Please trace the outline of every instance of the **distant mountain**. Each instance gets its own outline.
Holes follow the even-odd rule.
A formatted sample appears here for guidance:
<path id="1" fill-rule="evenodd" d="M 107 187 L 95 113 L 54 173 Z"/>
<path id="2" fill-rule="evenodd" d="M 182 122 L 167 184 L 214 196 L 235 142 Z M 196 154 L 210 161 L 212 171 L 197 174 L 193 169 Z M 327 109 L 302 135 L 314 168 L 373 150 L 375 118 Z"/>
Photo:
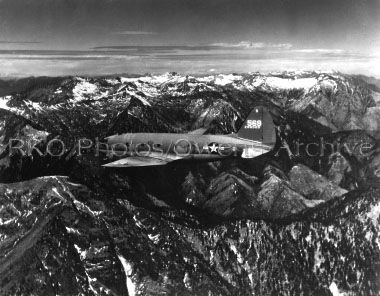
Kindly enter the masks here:
<path id="1" fill-rule="evenodd" d="M 91 77 L 33 78 L 0 82 L 0 239 L 0 295 L 158 295 L 163 294 L 176 295 L 330 295 L 339 291 L 348 295 L 379 295 L 380 289 L 378 279 L 380 271 L 379 218 L 380 151 L 379 147 L 380 93 L 372 78 L 320 72 L 287 72 L 267 74 L 224 74 L 202 77 L 184 76 L 174 73 L 136 77 Z M 128 132 L 187 132 L 204 126 L 208 133 L 230 133 L 237 130 L 248 113 L 256 104 L 264 104 L 269 108 L 277 128 L 277 143 L 274 151 L 252 160 L 234 159 L 219 162 L 192 164 L 175 164 L 159 168 L 124 170 L 109 170 L 100 166 L 107 160 L 104 154 L 96 155 L 94 147 L 78 152 L 78 139 L 86 137 L 94 142 L 112 134 Z M 63 154 L 59 157 L 46 154 L 47 145 L 52 139 L 63 142 L 66 150 L 60 151 L 59 145 L 48 148 Z M 10 156 L 8 142 L 17 138 L 25 153 L 17 152 Z"/>

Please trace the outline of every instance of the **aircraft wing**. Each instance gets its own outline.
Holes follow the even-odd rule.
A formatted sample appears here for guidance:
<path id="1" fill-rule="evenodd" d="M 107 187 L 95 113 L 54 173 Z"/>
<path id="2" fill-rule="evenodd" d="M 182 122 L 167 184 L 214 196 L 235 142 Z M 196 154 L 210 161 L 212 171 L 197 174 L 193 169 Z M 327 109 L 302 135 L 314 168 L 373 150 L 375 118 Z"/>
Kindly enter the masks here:
<path id="1" fill-rule="evenodd" d="M 106 167 L 117 168 L 117 167 L 122 168 L 135 167 L 158 166 L 166 165 L 167 164 L 176 160 L 182 159 L 183 158 L 175 155 L 168 154 L 168 155 L 157 153 L 150 153 L 149 155 L 145 156 L 129 156 L 110 163 L 105 164 L 102 166 Z"/>

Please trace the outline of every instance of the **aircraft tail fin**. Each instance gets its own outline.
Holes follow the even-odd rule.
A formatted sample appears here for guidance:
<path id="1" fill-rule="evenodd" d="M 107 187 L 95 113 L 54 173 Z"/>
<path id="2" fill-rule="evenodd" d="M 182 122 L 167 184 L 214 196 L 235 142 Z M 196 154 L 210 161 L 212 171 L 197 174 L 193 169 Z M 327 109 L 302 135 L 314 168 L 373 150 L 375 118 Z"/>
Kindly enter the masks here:
<path id="1" fill-rule="evenodd" d="M 246 139 L 251 140 L 257 141 L 267 145 L 274 145 L 276 142 L 276 137 L 275 126 L 271 115 L 268 109 L 263 106 L 258 106 L 253 109 L 245 120 L 242 126 L 237 133 L 238 137 Z"/>

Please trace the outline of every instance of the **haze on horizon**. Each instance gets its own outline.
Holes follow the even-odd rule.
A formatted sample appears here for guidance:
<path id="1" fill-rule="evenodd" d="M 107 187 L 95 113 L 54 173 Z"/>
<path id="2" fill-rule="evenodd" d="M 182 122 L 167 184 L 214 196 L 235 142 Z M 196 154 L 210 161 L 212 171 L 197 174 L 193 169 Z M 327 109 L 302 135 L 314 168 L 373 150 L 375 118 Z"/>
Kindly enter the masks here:
<path id="1" fill-rule="evenodd" d="M 338 70 L 344 72 L 371 75 L 380 78 L 380 0 L 374 0 L 238 0 L 66 0 L 0 0 L 0 76 L 74 75 L 79 74 L 97 75 L 119 73 L 159 73 L 173 71 L 184 73 L 235 72 L 302 70 Z"/>

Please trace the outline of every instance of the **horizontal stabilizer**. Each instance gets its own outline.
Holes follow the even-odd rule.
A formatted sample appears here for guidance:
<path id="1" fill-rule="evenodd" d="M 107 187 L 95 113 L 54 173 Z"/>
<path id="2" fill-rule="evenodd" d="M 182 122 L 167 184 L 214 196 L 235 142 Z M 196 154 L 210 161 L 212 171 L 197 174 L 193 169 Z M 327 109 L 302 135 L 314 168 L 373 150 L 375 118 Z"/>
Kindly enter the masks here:
<path id="1" fill-rule="evenodd" d="M 167 161 L 160 159 L 148 157 L 136 156 L 130 156 L 132 157 L 128 157 L 106 164 L 102 166 L 107 167 L 115 168 L 119 167 L 121 168 L 132 167 L 139 167 L 154 166 L 158 166 L 165 165 L 171 161 L 170 159 Z"/>
<path id="2" fill-rule="evenodd" d="M 156 166 L 160 166 L 165 165 L 176 160 L 179 160 L 183 158 L 181 157 L 176 155 L 170 154 L 165 155 L 163 154 L 153 152 L 146 156 L 129 156 L 125 158 L 106 164 L 102 165 L 105 167 L 114 167 L 114 168 L 118 167 L 122 168 L 131 167 L 137 167 Z"/>

